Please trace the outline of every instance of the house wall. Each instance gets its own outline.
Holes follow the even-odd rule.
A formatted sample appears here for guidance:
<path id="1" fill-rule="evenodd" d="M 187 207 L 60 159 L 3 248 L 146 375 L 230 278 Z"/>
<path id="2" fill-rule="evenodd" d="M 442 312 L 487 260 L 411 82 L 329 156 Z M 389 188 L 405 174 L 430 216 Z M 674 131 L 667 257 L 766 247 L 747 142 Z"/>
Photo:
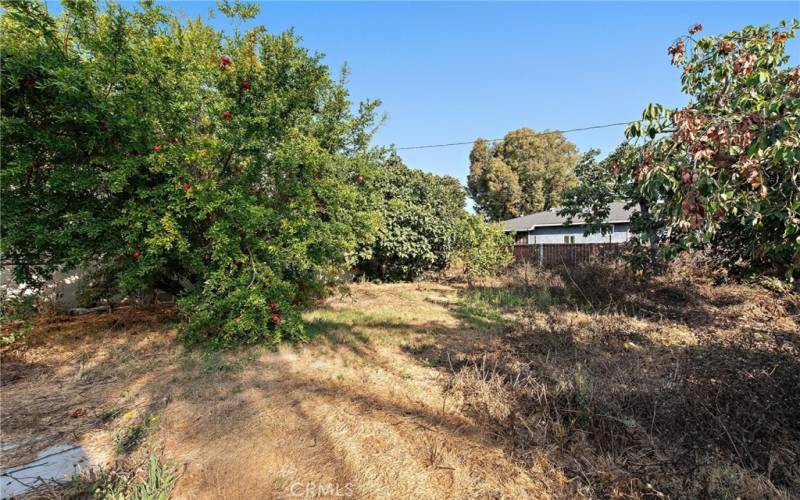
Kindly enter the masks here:
<path id="1" fill-rule="evenodd" d="M 59 309 L 67 309 L 79 306 L 78 292 L 83 282 L 86 272 L 82 270 L 76 270 L 69 273 L 54 272 L 52 281 L 45 286 L 40 295 L 42 299 L 54 305 Z M 32 290 L 24 284 L 17 283 L 14 279 L 12 267 L 3 265 L 0 269 L 0 295 L 8 298 L 33 294 Z"/>
<path id="2" fill-rule="evenodd" d="M 630 239 L 629 226 L 631 226 L 627 223 L 620 224 L 613 224 L 613 231 L 611 234 L 611 243 L 622 243 L 626 242 Z"/>
<path id="3" fill-rule="evenodd" d="M 575 244 L 610 243 L 623 243 L 629 240 L 629 223 L 613 224 L 613 231 L 609 234 L 603 235 L 599 233 L 594 233 L 584 237 L 585 226 L 581 225 L 571 226 L 555 226 L 541 227 L 537 228 L 533 231 L 528 232 L 527 239 L 527 244 L 531 245 L 538 244 L 558 244 L 573 243 L 573 238 Z M 519 232 L 516 239 L 518 245 L 523 240 L 519 239 Z M 565 241 L 565 237 L 570 237 L 569 241 Z"/>

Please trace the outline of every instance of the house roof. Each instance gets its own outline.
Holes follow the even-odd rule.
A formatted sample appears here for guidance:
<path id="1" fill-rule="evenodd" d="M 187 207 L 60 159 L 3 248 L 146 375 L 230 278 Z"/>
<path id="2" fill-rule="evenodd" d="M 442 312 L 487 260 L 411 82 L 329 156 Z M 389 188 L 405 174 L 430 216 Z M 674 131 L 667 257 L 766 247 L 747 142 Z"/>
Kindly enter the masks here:
<path id="1" fill-rule="evenodd" d="M 529 231 L 541 226 L 560 226 L 565 225 L 567 218 L 561 216 L 557 213 L 560 208 L 554 208 L 549 210 L 536 213 L 504 221 L 503 220 L 504 231 L 509 232 Z M 609 216 L 606 222 L 611 223 L 618 223 L 629 222 L 631 215 L 636 209 L 625 209 L 625 202 L 612 202 L 610 206 Z M 584 223 L 582 217 L 574 217 L 570 225 L 580 225 Z"/>

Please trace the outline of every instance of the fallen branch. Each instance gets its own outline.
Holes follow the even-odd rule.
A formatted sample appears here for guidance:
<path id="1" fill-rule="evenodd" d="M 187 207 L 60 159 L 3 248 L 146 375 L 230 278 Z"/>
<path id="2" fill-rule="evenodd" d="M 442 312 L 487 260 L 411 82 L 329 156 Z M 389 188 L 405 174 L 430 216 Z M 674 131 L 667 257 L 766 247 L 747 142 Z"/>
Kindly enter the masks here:
<path id="1" fill-rule="evenodd" d="M 78 316 L 89 314 L 95 312 L 106 312 L 110 313 L 112 310 L 127 309 L 134 306 L 129 305 L 125 305 L 115 306 L 109 304 L 88 308 L 78 307 L 69 309 L 68 311 L 69 315 Z"/>
<path id="2" fill-rule="evenodd" d="M 111 305 L 104 305 L 102 306 L 98 306 L 90 308 L 77 307 L 69 309 L 69 314 L 75 316 L 79 316 L 89 314 L 93 312 L 104 311 L 111 312 Z"/>

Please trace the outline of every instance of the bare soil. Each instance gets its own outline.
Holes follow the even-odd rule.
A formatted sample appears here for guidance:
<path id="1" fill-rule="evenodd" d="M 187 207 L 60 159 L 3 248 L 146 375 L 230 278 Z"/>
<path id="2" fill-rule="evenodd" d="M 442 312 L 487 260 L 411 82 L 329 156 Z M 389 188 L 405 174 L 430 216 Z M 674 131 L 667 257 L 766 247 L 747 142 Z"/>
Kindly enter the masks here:
<path id="1" fill-rule="evenodd" d="M 93 462 L 109 466 L 136 462 L 155 451 L 181 464 L 181 475 L 174 493 L 175 498 L 445 498 L 700 497 L 787 498 L 800 496 L 800 325 L 798 297 L 743 285 L 723 285 L 671 276 L 648 281 L 627 280 L 624 295 L 592 284 L 600 275 L 578 270 L 567 276 L 530 271 L 525 282 L 516 277 L 474 288 L 436 283 L 384 285 L 358 284 L 307 315 L 313 339 L 303 345 L 218 352 L 184 348 L 175 330 L 176 311 L 169 307 L 132 309 L 77 317 L 42 316 L 25 338 L 2 351 L 2 441 L 19 445 L 2 453 L 2 467 L 26 463 L 39 451 L 58 443 L 79 443 Z M 119 451 L 119 436 L 146 421 L 147 435 L 129 451 Z"/>

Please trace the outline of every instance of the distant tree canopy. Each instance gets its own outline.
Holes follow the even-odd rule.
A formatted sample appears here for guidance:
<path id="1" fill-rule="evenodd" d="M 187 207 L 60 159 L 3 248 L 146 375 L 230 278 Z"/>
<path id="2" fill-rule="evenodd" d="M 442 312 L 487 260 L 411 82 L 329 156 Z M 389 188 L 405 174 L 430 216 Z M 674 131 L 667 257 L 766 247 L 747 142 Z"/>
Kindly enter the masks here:
<path id="1" fill-rule="evenodd" d="M 416 279 L 428 272 L 442 270 L 450 264 L 456 238 L 458 222 L 465 214 L 465 191 L 457 179 L 447 176 L 439 176 L 409 168 L 397 156 L 392 155 L 377 168 L 369 186 L 376 194 L 376 209 L 382 216 L 383 223 L 374 243 L 364 246 L 361 251 L 362 256 L 356 267 L 357 272 L 371 279 L 391 281 Z"/>
<path id="2" fill-rule="evenodd" d="M 498 221 L 548 209 L 560 205 L 562 192 L 574 182 L 574 169 L 579 157 L 577 148 L 560 133 L 547 132 L 539 133 L 527 128 L 521 128 L 507 134 L 503 140 L 493 145 L 479 138 L 473 146 L 470 156 L 470 173 L 468 179 L 468 190 L 476 205 L 477 211 L 490 220 Z"/>

